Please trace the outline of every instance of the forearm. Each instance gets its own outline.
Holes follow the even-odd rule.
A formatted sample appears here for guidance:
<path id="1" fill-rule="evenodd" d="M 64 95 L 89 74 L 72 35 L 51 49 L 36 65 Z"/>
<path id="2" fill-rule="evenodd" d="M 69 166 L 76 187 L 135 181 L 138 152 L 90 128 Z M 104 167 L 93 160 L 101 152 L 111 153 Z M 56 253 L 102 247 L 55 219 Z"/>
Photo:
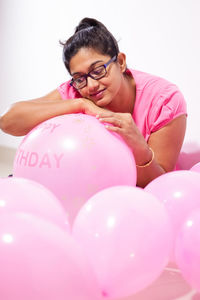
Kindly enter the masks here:
<path id="1" fill-rule="evenodd" d="M 132 150 L 135 160 L 137 172 L 137 186 L 144 188 L 148 183 L 157 177 L 165 173 L 166 171 L 160 165 L 156 160 L 154 152 L 149 146 L 145 141 L 141 147 L 136 146 L 132 148 Z"/>
<path id="2" fill-rule="evenodd" d="M 9 134 L 17 136 L 21 136 L 25 135 L 33 128 L 40 123 L 50 118 L 65 114 L 82 112 L 83 108 L 83 104 L 81 99 L 75 99 L 71 100 L 65 100 L 67 101 L 59 100 L 53 100 L 41 102 L 33 101 L 16 102 L 0 119 L 0 128 L 5 132 Z"/>
<path id="3" fill-rule="evenodd" d="M 180 153 L 184 138 L 186 127 L 186 115 L 181 115 L 156 132 L 155 132 L 149 137 L 148 144 L 148 148 L 141 148 L 145 149 L 141 156 L 145 159 L 148 159 L 147 163 L 151 157 L 147 157 L 149 148 L 150 146 L 154 150 L 155 156 L 152 162 L 147 166 L 143 168 L 137 167 L 138 175 L 138 185 L 142 187 L 146 185 L 152 180 L 161 175 L 167 172 L 173 171 L 175 167 Z M 141 164 L 145 163 L 144 159 Z"/>
<path id="4" fill-rule="evenodd" d="M 137 169 L 137 186 L 144 188 L 147 184 L 159 176 L 167 172 L 154 160 L 150 163 L 150 165 L 142 167 L 136 167 Z"/>

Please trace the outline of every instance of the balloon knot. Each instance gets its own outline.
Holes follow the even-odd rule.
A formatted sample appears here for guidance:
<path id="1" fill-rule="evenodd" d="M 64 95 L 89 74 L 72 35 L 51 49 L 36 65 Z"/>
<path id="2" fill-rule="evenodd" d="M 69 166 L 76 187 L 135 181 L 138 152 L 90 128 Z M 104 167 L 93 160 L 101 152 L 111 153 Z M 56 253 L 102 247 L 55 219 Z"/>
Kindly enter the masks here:
<path id="1" fill-rule="evenodd" d="M 104 297 L 108 297 L 108 293 L 104 291 L 102 291 L 102 296 Z"/>

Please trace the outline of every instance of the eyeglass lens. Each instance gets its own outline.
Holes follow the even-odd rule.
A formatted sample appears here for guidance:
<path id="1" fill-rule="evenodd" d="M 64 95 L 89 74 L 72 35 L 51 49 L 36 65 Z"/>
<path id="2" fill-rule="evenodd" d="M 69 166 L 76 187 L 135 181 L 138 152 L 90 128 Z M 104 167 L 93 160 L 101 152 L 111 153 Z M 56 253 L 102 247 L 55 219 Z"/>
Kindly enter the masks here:
<path id="1" fill-rule="evenodd" d="M 91 78 L 96 80 L 100 79 L 106 75 L 106 68 L 109 64 L 115 60 L 116 56 L 115 56 L 105 64 L 95 68 L 88 73 L 89 74 L 84 74 L 84 75 L 77 78 L 72 79 L 71 84 L 72 85 L 77 89 L 80 89 L 86 86 L 87 84 L 87 77 L 91 77 Z"/>

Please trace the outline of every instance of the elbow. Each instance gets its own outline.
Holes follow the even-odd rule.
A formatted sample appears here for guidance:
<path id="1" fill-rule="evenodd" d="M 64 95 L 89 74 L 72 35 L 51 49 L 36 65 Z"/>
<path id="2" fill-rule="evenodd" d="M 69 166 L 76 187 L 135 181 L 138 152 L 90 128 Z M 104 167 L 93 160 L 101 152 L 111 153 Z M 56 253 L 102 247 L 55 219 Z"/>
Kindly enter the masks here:
<path id="1" fill-rule="evenodd" d="M 22 136 L 26 134 L 26 132 L 24 132 L 24 126 L 21 126 L 22 122 L 23 124 L 23 119 L 22 117 L 16 109 L 16 108 L 18 104 L 17 103 L 8 108 L 6 112 L 0 116 L 0 129 L 4 132 L 11 135 L 16 136 Z"/>
<path id="2" fill-rule="evenodd" d="M 12 134 L 13 123 L 13 119 L 11 114 L 10 116 L 10 110 L 12 109 L 8 108 L 6 112 L 3 113 L 5 114 L 0 115 L 0 129 L 6 133 Z"/>
<path id="3" fill-rule="evenodd" d="M 19 136 L 24 135 L 17 131 L 16 125 L 14 121 L 6 114 L 2 116 L 0 116 L 0 129 L 4 132 L 11 135 L 15 136 Z"/>
<path id="4" fill-rule="evenodd" d="M 9 131 L 9 126 L 10 128 L 9 123 L 7 120 L 6 115 L 4 115 L 0 117 L 0 129 L 5 132 L 8 133 Z"/>

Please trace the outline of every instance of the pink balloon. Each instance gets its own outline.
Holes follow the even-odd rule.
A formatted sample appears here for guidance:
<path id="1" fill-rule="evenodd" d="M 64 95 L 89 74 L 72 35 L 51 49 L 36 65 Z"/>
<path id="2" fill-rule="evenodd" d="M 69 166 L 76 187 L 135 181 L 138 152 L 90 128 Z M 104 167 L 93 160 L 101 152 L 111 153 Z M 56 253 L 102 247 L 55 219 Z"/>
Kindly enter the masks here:
<path id="1" fill-rule="evenodd" d="M 124 298 L 120 298 L 120 300 L 173 300 L 177 299 L 181 300 L 192 299 L 190 298 L 186 298 L 188 295 L 192 293 L 192 288 L 190 284 L 184 279 L 178 267 L 176 266 L 167 265 L 164 269 L 160 276 L 150 285 L 146 288 L 136 294 L 129 297 Z M 195 297 L 193 300 L 197 300 Z"/>
<path id="2" fill-rule="evenodd" d="M 64 209 L 61 205 L 59 201 L 52 192 L 45 187 L 38 183 L 24 178 L 13 178 L 6 178 L 0 182 L 0 217 L 3 213 L 16 212 L 24 212 L 31 213 L 40 217 L 42 217 L 58 225 L 64 229 L 70 232 L 70 227 L 67 215 Z"/>
<path id="3" fill-rule="evenodd" d="M 68 233 L 52 223 L 29 214 L 3 214 L 0 219 L 0 289 L 1 299 L 11 300 L 15 299 L 26 300 L 56 300 L 64 300 L 68 299 L 79 300 L 100 300 L 100 291 L 93 272 L 81 248 L 72 238 Z"/>
<path id="4" fill-rule="evenodd" d="M 200 207 L 200 174 L 188 170 L 186 171 L 176 171 L 165 174 L 157 178 L 148 184 L 145 188 L 146 191 L 156 196 L 165 206 L 167 210 L 172 224 L 173 230 L 173 244 L 175 243 L 176 237 L 185 219 L 190 212 L 195 209 Z M 172 251 L 171 260 L 174 260 L 174 251 Z"/>
<path id="5" fill-rule="evenodd" d="M 190 283 L 192 287 L 200 291 L 200 208 L 199 208 L 188 215 L 184 222 L 180 231 L 177 237 L 175 251 L 176 261 L 182 273 L 186 280 Z"/>
<path id="6" fill-rule="evenodd" d="M 196 164 L 189 170 L 193 171 L 198 172 L 200 173 L 200 162 Z"/>
<path id="7" fill-rule="evenodd" d="M 154 281 L 160 274 L 168 261 L 171 248 L 171 229 L 168 217 L 163 205 L 153 196 L 139 188 L 127 186 L 119 186 L 106 189 L 94 195 L 80 210 L 75 220 L 72 232 L 77 241 L 82 245 L 90 260 L 100 285 L 103 295 L 108 298 L 115 298 L 128 296 L 144 288 Z"/>
<path id="8" fill-rule="evenodd" d="M 82 114 L 71 114 L 56 117 L 42 123 L 30 132 L 23 140 L 16 154 L 14 165 L 14 176 L 29 178 L 41 183 L 55 193 L 66 209 L 69 214 L 71 222 L 81 207 L 87 199 L 97 192 L 105 188 L 116 185 L 122 185 L 126 184 L 135 186 L 136 182 L 136 170 L 134 158 L 132 152 L 119 136 L 112 134 L 94 117 Z"/>

